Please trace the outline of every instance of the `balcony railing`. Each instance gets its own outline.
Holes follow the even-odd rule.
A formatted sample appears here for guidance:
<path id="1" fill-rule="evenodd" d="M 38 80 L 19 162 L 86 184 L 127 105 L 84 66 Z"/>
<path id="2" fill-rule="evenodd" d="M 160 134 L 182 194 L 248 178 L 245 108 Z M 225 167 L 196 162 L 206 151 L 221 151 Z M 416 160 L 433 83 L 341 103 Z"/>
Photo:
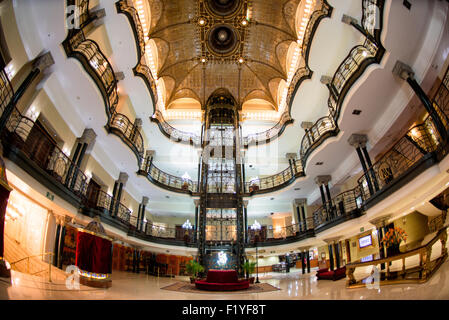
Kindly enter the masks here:
<path id="1" fill-rule="evenodd" d="M 163 171 L 156 167 L 152 162 L 148 162 L 148 160 L 144 160 L 141 165 L 138 174 L 145 176 L 152 182 L 157 185 L 171 191 L 178 192 L 188 193 L 192 194 L 198 192 L 198 183 L 193 181 L 189 179 L 185 179 L 181 177 L 174 176 Z"/>
<path id="2" fill-rule="evenodd" d="M 120 136 L 125 143 L 131 148 L 138 158 L 142 158 L 144 154 L 144 141 L 142 136 L 140 132 L 140 128 L 130 121 L 128 117 L 122 114 L 118 113 L 114 113 L 112 116 L 108 126 L 109 131 L 115 133 Z"/>
<path id="3" fill-rule="evenodd" d="M 379 191 L 392 184 L 393 181 L 402 176 L 415 166 L 427 155 L 436 151 L 441 142 L 441 139 L 432 121 L 431 117 L 427 117 L 423 123 L 416 126 L 411 129 L 396 143 L 375 163 L 358 179 L 358 185 L 362 191 L 364 200 L 367 200 Z"/>
<path id="4" fill-rule="evenodd" d="M 331 225 L 335 224 L 335 222 L 342 222 L 360 215 L 363 209 L 362 204 L 362 194 L 360 189 L 358 187 L 341 193 L 331 199 L 331 201 L 326 203 L 313 212 L 314 229 L 317 231 Z"/>
<path id="5" fill-rule="evenodd" d="M 276 125 L 269 129 L 265 131 L 257 133 L 246 135 L 248 136 L 243 137 L 243 143 L 246 148 L 250 145 L 255 145 L 269 142 L 274 139 L 281 135 L 287 125 L 293 122 L 293 120 L 290 115 L 288 110 L 281 115 L 280 119 Z"/>
<path id="6" fill-rule="evenodd" d="M 193 133 L 179 130 L 173 127 L 168 123 L 165 120 L 162 114 L 159 110 L 156 110 L 154 114 L 151 119 L 151 121 L 156 121 L 161 129 L 163 134 L 165 135 L 173 141 L 178 142 L 187 143 L 196 146 L 201 146 L 201 140 L 200 136 Z"/>
<path id="7" fill-rule="evenodd" d="M 84 198 L 86 194 L 88 178 L 79 168 L 57 145 L 53 143 L 51 138 L 46 139 L 48 142 L 40 147 L 31 147 L 29 143 L 30 134 L 33 129 L 33 140 L 38 134 L 43 140 L 48 134 L 35 125 L 34 121 L 24 116 L 15 108 L 12 113 L 7 122 L 5 130 L 2 134 L 3 143 L 10 148 L 13 147 L 19 150 L 35 164 L 46 172 L 65 187 L 73 194 L 79 198 Z"/>
<path id="8" fill-rule="evenodd" d="M 300 157 L 304 166 L 305 166 L 307 159 L 311 152 L 319 146 L 327 137 L 331 136 L 335 136 L 339 131 L 338 127 L 332 117 L 325 116 L 317 120 L 317 121 L 311 128 L 307 129 L 305 134 L 302 139 L 301 143 L 300 152 Z"/>
<path id="9" fill-rule="evenodd" d="M 6 70 L 1 70 L 0 73 L 0 116 L 4 111 L 6 107 L 10 102 L 14 94 L 14 92 L 8 77 L 5 71 Z"/>
<path id="10" fill-rule="evenodd" d="M 263 233 L 262 230 L 248 230 L 247 241 L 247 246 L 264 246 L 277 245 L 281 243 L 285 243 L 297 241 L 301 240 L 309 236 L 313 236 L 314 234 L 313 228 L 314 228 L 313 218 L 310 217 L 305 220 L 298 223 L 283 227 L 278 227 L 266 229 Z"/>
<path id="11" fill-rule="evenodd" d="M 250 181 L 251 182 L 245 182 L 245 193 L 252 195 L 257 194 L 271 192 L 284 187 L 295 181 L 296 178 L 305 176 L 302 165 L 301 160 L 295 160 L 293 165 L 274 175 Z"/>

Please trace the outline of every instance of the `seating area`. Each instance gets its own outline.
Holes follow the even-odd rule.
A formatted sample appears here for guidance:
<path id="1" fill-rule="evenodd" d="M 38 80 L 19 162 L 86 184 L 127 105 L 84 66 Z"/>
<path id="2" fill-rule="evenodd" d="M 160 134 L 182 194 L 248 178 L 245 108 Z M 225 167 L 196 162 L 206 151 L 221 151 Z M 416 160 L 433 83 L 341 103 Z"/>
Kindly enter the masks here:
<path id="1" fill-rule="evenodd" d="M 346 266 L 339 268 L 335 270 L 331 270 L 330 272 L 328 268 L 320 269 L 318 270 L 316 275 L 319 281 L 320 280 L 331 280 L 335 281 L 346 277 Z"/>
<path id="2" fill-rule="evenodd" d="M 206 280 L 199 280 L 195 281 L 195 287 L 201 290 L 214 291 L 232 291 L 248 289 L 249 287 L 249 280 L 238 280 L 238 273 L 234 270 L 214 270 L 212 269 L 208 271 Z"/>

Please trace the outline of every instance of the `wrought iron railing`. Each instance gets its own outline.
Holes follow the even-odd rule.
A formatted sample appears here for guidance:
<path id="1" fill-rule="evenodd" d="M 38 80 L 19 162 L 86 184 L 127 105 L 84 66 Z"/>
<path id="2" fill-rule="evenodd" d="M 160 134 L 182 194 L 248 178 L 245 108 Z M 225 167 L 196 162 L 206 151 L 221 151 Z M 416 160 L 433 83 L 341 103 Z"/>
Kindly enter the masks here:
<path id="1" fill-rule="evenodd" d="M 0 71 L 0 116 L 4 111 L 6 107 L 10 102 L 14 94 L 14 92 L 8 77 L 4 69 Z"/>
<path id="2" fill-rule="evenodd" d="M 320 145 L 325 138 L 329 136 L 336 135 L 339 131 L 338 127 L 332 117 L 325 116 L 317 120 L 317 122 L 310 128 L 306 130 L 305 134 L 302 139 L 301 143 L 300 152 L 300 157 L 304 166 L 308 157 L 312 151 Z"/>
<path id="3" fill-rule="evenodd" d="M 139 158 L 143 157 L 144 151 L 144 141 L 142 136 L 140 132 L 140 128 L 130 121 L 128 117 L 122 114 L 118 113 L 114 113 L 112 116 L 108 127 L 110 131 L 118 130 L 118 134 L 121 135 L 126 144 L 139 156 Z"/>
<path id="4" fill-rule="evenodd" d="M 385 0 L 362 0 L 362 17 L 361 24 L 363 28 L 376 42 L 376 43 L 380 44 L 380 37 L 382 29 L 382 16 L 381 12 L 383 11 Z"/>
<path id="5" fill-rule="evenodd" d="M 315 229 L 321 228 L 326 225 L 346 217 L 351 217 L 354 213 L 359 212 L 363 209 L 362 204 L 363 200 L 361 191 L 359 187 L 349 190 L 343 192 L 334 197 L 328 202 L 322 205 L 316 210 L 313 213 L 313 221 Z"/>
<path id="6" fill-rule="evenodd" d="M 376 63 L 380 63 L 385 51 L 380 40 L 383 24 L 384 0 L 363 0 L 362 17 L 362 25 L 365 30 L 367 35 L 364 40 L 363 44 L 358 45 L 351 49 L 348 55 L 339 66 L 328 86 L 329 90 L 328 106 L 329 112 L 329 116 L 325 117 L 328 121 L 333 120 L 332 128 L 326 132 L 308 133 L 307 131 L 302 140 L 300 152 L 304 167 L 307 160 L 308 155 L 329 137 L 338 134 L 338 126 L 337 122 L 340 114 L 340 110 L 347 93 L 354 83 L 363 73 L 370 64 Z M 321 118 L 316 123 L 320 122 Z"/>
<path id="7" fill-rule="evenodd" d="M 172 191 L 179 192 L 190 193 L 194 193 L 198 192 L 198 183 L 189 179 L 187 179 L 169 174 L 161 170 L 155 166 L 152 162 L 150 163 L 146 160 L 141 163 L 140 169 L 138 173 L 147 177 L 149 180 L 157 185 L 164 187 Z"/>
<path id="8" fill-rule="evenodd" d="M 293 120 L 290 115 L 289 111 L 285 111 L 281 116 L 277 124 L 271 128 L 265 131 L 257 133 L 251 134 L 246 135 L 248 136 L 243 137 L 243 143 L 245 147 L 254 144 L 258 144 L 264 142 L 268 142 L 274 139 L 280 135 L 283 131 L 285 129 L 286 125 L 293 122 Z"/>
<path id="9" fill-rule="evenodd" d="M 12 113 L 7 122 L 5 132 L 1 133 L 6 136 L 4 136 L 3 142 L 20 150 L 31 160 L 38 166 L 45 171 L 62 184 L 74 194 L 81 198 L 85 197 L 87 189 L 88 178 L 70 158 L 55 144 L 51 138 L 47 139 L 48 143 L 52 146 L 45 145 L 46 150 L 39 148 L 32 148 L 26 143 L 32 130 L 39 133 L 42 137 L 48 136 L 48 134 L 35 125 L 34 121 L 24 116 L 15 108 Z M 46 156 L 47 150 L 52 150 Z"/>
<path id="10" fill-rule="evenodd" d="M 258 193 L 262 193 L 274 191 L 274 189 L 279 189 L 284 187 L 288 185 L 293 182 L 296 178 L 305 176 L 303 169 L 301 160 L 294 160 L 293 165 L 274 175 L 266 177 L 255 179 L 245 183 L 245 193 L 254 194 Z"/>
<path id="11" fill-rule="evenodd" d="M 151 119 L 153 121 L 157 121 L 157 122 L 163 133 L 173 141 L 178 142 L 188 143 L 196 146 L 200 146 L 201 142 L 201 137 L 194 133 L 182 131 L 177 129 L 173 127 L 168 123 L 165 120 L 162 114 L 159 110 L 156 110 L 154 114 Z"/>
<path id="12" fill-rule="evenodd" d="M 363 197 L 365 201 L 371 197 L 376 193 L 392 183 L 396 179 L 404 174 L 422 159 L 426 155 L 436 150 L 441 141 L 431 117 L 427 117 L 423 123 L 416 126 L 411 129 L 397 142 L 376 162 L 358 179 L 358 184 L 363 193 Z M 370 189 L 370 184 L 373 186 Z"/>
<path id="13" fill-rule="evenodd" d="M 87 206 L 94 209 L 109 213 L 110 217 L 115 218 L 125 224 L 129 225 L 131 216 L 131 210 L 127 208 L 124 204 L 112 198 L 113 197 L 102 190 L 99 190 L 96 200 L 96 203 L 90 203 L 87 200 Z"/>

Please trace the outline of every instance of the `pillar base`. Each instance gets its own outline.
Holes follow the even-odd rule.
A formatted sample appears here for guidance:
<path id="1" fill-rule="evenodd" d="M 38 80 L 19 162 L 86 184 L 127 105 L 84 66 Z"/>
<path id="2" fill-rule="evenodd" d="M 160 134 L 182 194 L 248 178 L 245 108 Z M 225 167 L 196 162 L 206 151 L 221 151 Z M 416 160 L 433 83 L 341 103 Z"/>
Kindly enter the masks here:
<path id="1" fill-rule="evenodd" d="M 11 276 L 11 271 L 6 262 L 3 258 L 0 258 L 0 277 L 6 278 L 10 278 Z"/>

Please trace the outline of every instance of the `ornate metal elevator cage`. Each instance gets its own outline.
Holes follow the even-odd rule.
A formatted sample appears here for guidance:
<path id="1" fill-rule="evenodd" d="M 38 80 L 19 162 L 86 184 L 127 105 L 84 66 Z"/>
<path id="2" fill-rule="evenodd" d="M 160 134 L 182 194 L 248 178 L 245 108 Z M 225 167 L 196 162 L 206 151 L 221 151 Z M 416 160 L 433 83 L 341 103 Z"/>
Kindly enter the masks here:
<path id="1" fill-rule="evenodd" d="M 200 173 L 200 203 L 198 235 L 199 262 L 204 265 L 206 261 L 206 255 L 218 249 L 236 256 L 236 270 L 242 274 L 241 267 L 244 261 L 244 228 L 242 195 L 244 191 L 242 178 L 241 135 L 241 130 L 239 122 L 238 105 L 230 93 L 224 89 L 219 89 L 210 96 L 206 105 L 205 119 L 202 130 L 202 153 L 200 161 L 201 168 Z"/>

